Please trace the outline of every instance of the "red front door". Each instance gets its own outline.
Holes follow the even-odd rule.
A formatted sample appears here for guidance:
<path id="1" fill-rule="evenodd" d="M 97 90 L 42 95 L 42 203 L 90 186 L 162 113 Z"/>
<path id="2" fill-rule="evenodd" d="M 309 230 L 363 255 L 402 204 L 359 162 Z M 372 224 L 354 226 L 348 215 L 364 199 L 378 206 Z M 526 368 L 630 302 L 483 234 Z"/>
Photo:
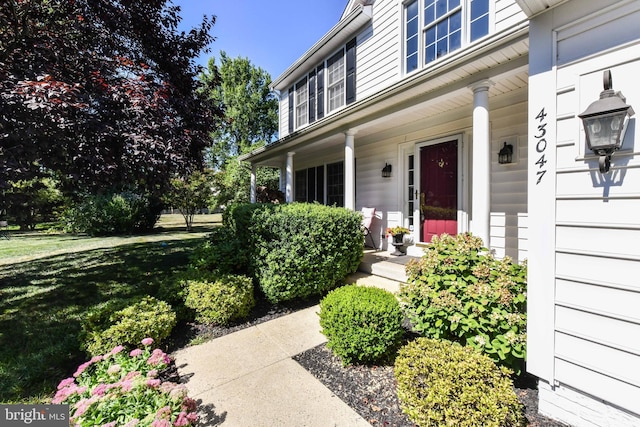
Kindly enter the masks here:
<path id="1" fill-rule="evenodd" d="M 421 198 L 420 202 L 421 216 L 421 234 L 423 242 L 430 242 L 433 236 L 445 233 L 453 235 L 457 234 L 457 172 L 458 156 L 457 139 L 446 142 L 427 146 L 420 148 L 420 178 Z"/>

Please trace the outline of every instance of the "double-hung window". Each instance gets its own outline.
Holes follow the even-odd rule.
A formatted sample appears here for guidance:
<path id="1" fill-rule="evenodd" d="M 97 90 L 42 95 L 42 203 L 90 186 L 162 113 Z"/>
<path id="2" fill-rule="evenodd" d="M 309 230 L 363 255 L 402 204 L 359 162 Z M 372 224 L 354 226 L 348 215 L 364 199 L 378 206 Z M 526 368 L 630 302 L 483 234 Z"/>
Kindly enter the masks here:
<path id="1" fill-rule="evenodd" d="M 405 4 L 404 12 L 405 32 L 405 68 L 407 73 L 411 72 L 440 58 L 488 34 L 489 30 L 489 0 L 414 0 Z"/>
<path id="2" fill-rule="evenodd" d="M 290 133 L 297 129 L 321 119 L 328 113 L 334 112 L 344 106 L 356 101 L 356 38 L 348 42 L 334 54 L 310 70 L 308 74 L 290 87 L 286 96 L 288 101 L 288 128 Z"/>
<path id="3" fill-rule="evenodd" d="M 327 77 L 327 93 L 329 112 L 337 109 L 345 104 L 345 66 L 344 49 L 339 51 L 327 61 L 326 75 Z"/>
<path id="4" fill-rule="evenodd" d="M 297 127 L 307 125 L 309 116 L 308 101 L 308 93 L 307 78 L 305 78 L 295 85 L 295 100 L 296 122 Z"/>

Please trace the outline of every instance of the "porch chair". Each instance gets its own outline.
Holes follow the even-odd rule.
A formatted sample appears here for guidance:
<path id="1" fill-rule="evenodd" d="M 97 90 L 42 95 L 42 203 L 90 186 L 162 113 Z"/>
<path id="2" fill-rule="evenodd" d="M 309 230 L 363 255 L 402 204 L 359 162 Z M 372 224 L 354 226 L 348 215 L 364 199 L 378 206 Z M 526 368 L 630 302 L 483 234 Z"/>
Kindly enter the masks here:
<path id="1" fill-rule="evenodd" d="M 6 230 L 8 226 L 8 222 L 6 221 L 0 221 L 0 237 L 9 240 L 10 238 L 8 233 Z"/>
<path id="2" fill-rule="evenodd" d="M 376 249 L 375 243 L 370 229 L 374 218 L 376 209 L 374 208 L 363 207 L 361 210 L 363 216 L 362 227 L 364 232 L 365 240 L 365 247 L 366 245 L 366 238 L 368 237 L 371 243 L 372 248 Z"/>

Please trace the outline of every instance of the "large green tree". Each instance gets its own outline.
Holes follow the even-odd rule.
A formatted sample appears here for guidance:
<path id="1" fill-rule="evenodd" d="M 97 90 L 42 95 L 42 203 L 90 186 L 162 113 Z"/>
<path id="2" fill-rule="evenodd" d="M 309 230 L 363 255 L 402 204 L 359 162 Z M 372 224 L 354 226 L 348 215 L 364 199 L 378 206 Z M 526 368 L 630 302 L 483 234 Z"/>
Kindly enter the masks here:
<path id="1" fill-rule="evenodd" d="M 223 50 L 220 54 L 220 66 L 216 65 L 215 57 L 209 60 L 208 67 L 200 78 L 205 84 L 209 98 L 223 111 L 225 116 L 213 132 L 213 145 L 211 151 L 211 158 L 212 166 L 219 167 L 223 166 L 230 157 L 234 157 L 266 144 L 271 141 L 277 132 L 277 113 L 278 105 L 276 97 L 269 89 L 271 78 L 268 72 L 259 67 L 254 66 L 249 59 L 240 57 L 234 59 L 229 57 Z"/>
<path id="2" fill-rule="evenodd" d="M 7 182 L 33 178 L 45 171 L 54 171 L 66 189 L 99 192 L 109 188 L 128 187 L 160 194 L 173 176 L 186 174 L 202 166 L 202 154 L 209 142 L 219 111 L 211 99 L 198 89 L 202 83 L 197 78 L 201 70 L 194 60 L 213 40 L 209 33 L 215 19 L 205 17 L 199 26 L 186 33 L 177 30 L 180 9 L 165 0 L 0 0 L 0 188 L 9 186 Z"/>
<path id="3" fill-rule="evenodd" d="M 208 96 L 224 114 L 223 118 L 212 134 L 213 144 L 209 152 L 208 162 L 216 172 L 214 179 L 217 194 L 214 199 L 216 205 L 223 206 L 235 202 L 247 202 L 249 198 L 250 169 L 248 164 L 239 163 L 237 157 L 254 149 L 264 146 L 273 140 L 277 133 L 278 123 L 278 103 L 274 94 L 270 91 L 271 77 L 265 70 L 252 64 L 249 59 L 240 57 L 232 59 L 224 51 L 220 53 L 220 65 L 216 64 L 215 57 L 209 60 L 208 67 L 200 78 L 205 85 Z M 258 168 L 258 185 L 277 189 L 278 175 L 276 170 L 268 168 Z"/>

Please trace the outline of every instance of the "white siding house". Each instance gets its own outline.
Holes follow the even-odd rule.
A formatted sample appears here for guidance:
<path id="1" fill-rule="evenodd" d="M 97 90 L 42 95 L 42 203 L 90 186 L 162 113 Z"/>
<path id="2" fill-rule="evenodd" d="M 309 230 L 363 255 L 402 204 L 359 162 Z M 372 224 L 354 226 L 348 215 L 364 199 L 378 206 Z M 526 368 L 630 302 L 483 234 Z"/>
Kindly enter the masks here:
<path id="1" fill-rule="evenodd" d="M 560 1 L 518 0 L 530 18 L 528 202 L 529 210 L 528 349 L 527 370 L 539 377 L 539 411 L 574 426 L 640 426 L 640 248 L 640 138 L 636 115 L 630 118 L 621 149 L 611 158 L 611 169 L 607 174 L 600 173 L 597 156 L 587 147 L 583 125 L 578 117 L 599 95 L 603 88 L 603 73 L 610 69 L 613 79 L 613 89 L 626 96 L 626 102 L 640 112 L 640 1 L 584 0 Z"/>
<path id="2" fill-rule="evenodd" d="M 350 208 L 375 207 L 379 215 L 374 225 L 375 244 L 386 250 L 385 227 L 403 225 L 412 229 L 410 254 L 419 255 L 433 233 L 470 231 L 479 236 L 500 256 L 508 255 L 520 261 L 527 257 L 527 170 L 528 18 L 514 0 L 463 0 L 446 2 L 431 0 L 350 0 L 339 22 L 271 85 L 280 98 L 279 141 L 242 157 L 254 167 L 273 166 L 281 168 L 282 188 L 289 201 L 313 201 Z M 505 144 L 513 146 L 513 162 L 499 165 L 498 153 Z M 382 177 L 381 170 L 391 164 L 391 177 Z"/>
<path id="3" fill-rule="evenodd" d="M 600 96 L 604 71 L 611 70 L 614 90 L 626 96 L 625 102 L 640 111 L 640 0 L 350 0 L 339 22 L 272 84 L 280 99 L 280 140 L 243 157 L 254 166 L 279 166 L 288 201 L 314 201 L 351 208 L 375 207 L 379 216 L 373 227 L 377 245 L 386 250 L 385 227 L 403 225 L 412 229 L 410 254 L 419 255 L 434 233 L 472 231 L 499 255 L 528 261 L 528 371 L 539 378 L 539 411 L 575 427 L 640 427 L 640 150 L 640 128 L 634 115 L 628 121 L 621 149 L 613 154 L 609 173 L 600 173 L 598 157 L 587 147 L 583 125 L 578 115 Z M 500 163 L 498 152 L 511 146 L 512 162 Z M 390 177 L 380 173 L 391 165 Z"/>

